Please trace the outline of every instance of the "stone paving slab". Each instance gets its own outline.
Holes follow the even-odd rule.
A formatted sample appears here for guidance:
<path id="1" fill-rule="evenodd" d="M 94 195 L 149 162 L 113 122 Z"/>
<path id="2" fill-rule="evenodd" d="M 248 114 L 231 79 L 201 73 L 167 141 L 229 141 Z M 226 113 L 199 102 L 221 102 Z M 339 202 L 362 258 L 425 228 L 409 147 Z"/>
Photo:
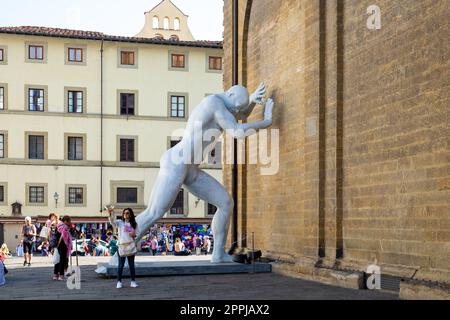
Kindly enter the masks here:
<path id="1" fill-rule="evenodd" d="M 0 287 L 0 300 L 12 299 L 17 300 L 33 299 L 38 300 L 92 300 L 96 299 L 109 300 L 121 299 L 140 300 L 293 300 L 384 300 L 398 299 L 398 294 L 382 291 L 360 290 L 349 289 L 288 277 L 273 273 L 216 274 L 208 275 L 196 275 L 153 277 L 137 278 L 140 288 L 129 288 L 129 279 L 124 279 L 124 289 L 115 289 L 116 280 L 100 277 L 95 271 L 98 263 L 109 261 L 109 257 L 81 257 L 79 260 L 81 272 L 81 290 L 69 290 L 65 281 L 51 281 L 53 266 L 50 258 L 33 258 L 32 267 L 22 267 L 23 258 L 13 258 L 6 261 L 9 272 L 6 278 L 6 285 Z M 147 257 L 137 256 L 136 261 L 170 261 L 175 257 Z M 198 258 L 199 261 L 206 258 Z"/>

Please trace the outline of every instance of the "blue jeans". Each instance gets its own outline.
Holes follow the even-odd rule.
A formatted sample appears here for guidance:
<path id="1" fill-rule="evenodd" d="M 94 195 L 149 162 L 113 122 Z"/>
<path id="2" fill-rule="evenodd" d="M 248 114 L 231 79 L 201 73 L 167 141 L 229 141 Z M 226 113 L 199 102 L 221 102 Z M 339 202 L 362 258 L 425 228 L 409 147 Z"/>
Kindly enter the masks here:
<path id="1" fill-rule="evenodd" d="M 97 247 L 95 249 L 96 256 L 102 256 L 104 254 L 102 249 Z"/>
<path id="2" fill-rule="evenodd" d="M 135 255 L 130 256 L 126 257 L 121 257 L 119 254 L 118 259 L 119 259 L 118 270 L 118 281 L 122 281 L 123 270 L 125 263 L 125 259 L 128 258 L 128 263 L 130 271 L 131 280 L 134 281 L 135 281 L 135 265 L 134 261 L 135 259 Z"/>

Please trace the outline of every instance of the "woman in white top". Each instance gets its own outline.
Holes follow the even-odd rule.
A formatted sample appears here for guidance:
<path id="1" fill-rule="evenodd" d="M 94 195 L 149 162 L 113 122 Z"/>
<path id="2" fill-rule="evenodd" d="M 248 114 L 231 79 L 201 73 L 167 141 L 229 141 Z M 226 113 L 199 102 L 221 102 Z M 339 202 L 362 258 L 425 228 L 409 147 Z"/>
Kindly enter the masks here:
<path id="1" fill-rule="evenodd" d="M 108 210 L 110 223 L 118 229 L 119 245 L 119 249 L 117 253 L 119 258 L 118 271 L 118 278 L 117 287 L 118 289 L 123 287 L 122 282 L 122 278 L 123 270 L 126 258 L 128 258 L 128 263 L 130 271 L 131 281 L 131 287 L 136 288 L 138 286 L 135 280 L 135 257 L 136 251 L 134 242 L 136 237 L 137 231 L 137 225 L 134 214 L 133 210 L 129 208 L 124 209 L 122 213 L 122 219 L 118 221 L 113 213 L 113 208 L 109 207 Z M 123 251 L 127 251 L 127 256 L 120 256 L 121 248 L 123 253 Z M 132 249 L 130 250 L 130 246 Z"/>
<path id="2" fill-rule="evenodd" d="M 204 238 L 204 242 L 203 246 L 205 255 L 206 255 L 210 252 L 211 248 L 211 241 L 208 236 L 205 236 Z"/>

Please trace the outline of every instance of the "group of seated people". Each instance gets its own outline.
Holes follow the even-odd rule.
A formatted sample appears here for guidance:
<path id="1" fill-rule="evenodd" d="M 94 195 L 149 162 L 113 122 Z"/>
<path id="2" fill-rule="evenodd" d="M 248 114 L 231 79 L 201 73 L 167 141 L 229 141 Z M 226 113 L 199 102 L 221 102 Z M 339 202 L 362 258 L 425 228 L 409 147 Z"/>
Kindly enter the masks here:
<path id="1" fill-rule="evenodd" d="M 174 249 L 174 255 L 179 256 L 191 255 L 191 250 L 187 249 L 181 239 L 177 237 L 175 240 Z"/>
<path id="2" fill-rule="evenodd" d="M 86 243 L 85 238 L 82 234 L 81 239 L 83 240 L 82 245 L 86 255 L 95 256 L 111 256 L 115 254 L 117 250 L 117 245 L 118 239 L 115 235 L 110 238 L 110 240 L 106 246 L 102 245 L 99 238 L 97 238 L 93 235 L 92 235 L 90 240 Z"/>
<path id="3" fill-rule="evenodd" d="M 202 253 L 206 255 L 210 252 L 211 248 L 211 241 L 208 236 L 206 236 L 202 239 L 201 237 L 195 237 L 195 241 L 196 243 L 194 247 L 195 251 L 196 249 L 196 253 L 198 256 L 201 252 Z M 187 248 L 183 241 L 178 237 L 175 238 L 174 249 L 174 255 L 178 256 L 182 256 L 189 255 L 193 252 Z"/>

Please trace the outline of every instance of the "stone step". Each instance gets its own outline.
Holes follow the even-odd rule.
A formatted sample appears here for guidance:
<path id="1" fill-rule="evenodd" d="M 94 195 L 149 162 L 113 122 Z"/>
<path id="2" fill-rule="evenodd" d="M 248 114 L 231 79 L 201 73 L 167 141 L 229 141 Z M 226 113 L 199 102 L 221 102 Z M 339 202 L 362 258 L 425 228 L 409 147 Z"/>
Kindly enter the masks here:
<path id="1" fill-rule="evenodd" d="M 161 262 L 139 262 L 135 263 L 136 275 L 138 277 L 165 276 L 182 275 L 220 274 L 245 273 L 269 273 L 273 270 L 271 264 L 267 263 L 256 262 L 255 264 L 244 264 L 231 262 L 229 263 L 212 263 L 208 261 L 165 261 Z M 113 277 L 117 277 L 117 266 L 111 265 L 107 263 L 98 263 L 96 272 L 101 275 L 109 278 Z M 129 268 L 126 266 L 123 273 L 124 277 L 129 275 Z"/>

